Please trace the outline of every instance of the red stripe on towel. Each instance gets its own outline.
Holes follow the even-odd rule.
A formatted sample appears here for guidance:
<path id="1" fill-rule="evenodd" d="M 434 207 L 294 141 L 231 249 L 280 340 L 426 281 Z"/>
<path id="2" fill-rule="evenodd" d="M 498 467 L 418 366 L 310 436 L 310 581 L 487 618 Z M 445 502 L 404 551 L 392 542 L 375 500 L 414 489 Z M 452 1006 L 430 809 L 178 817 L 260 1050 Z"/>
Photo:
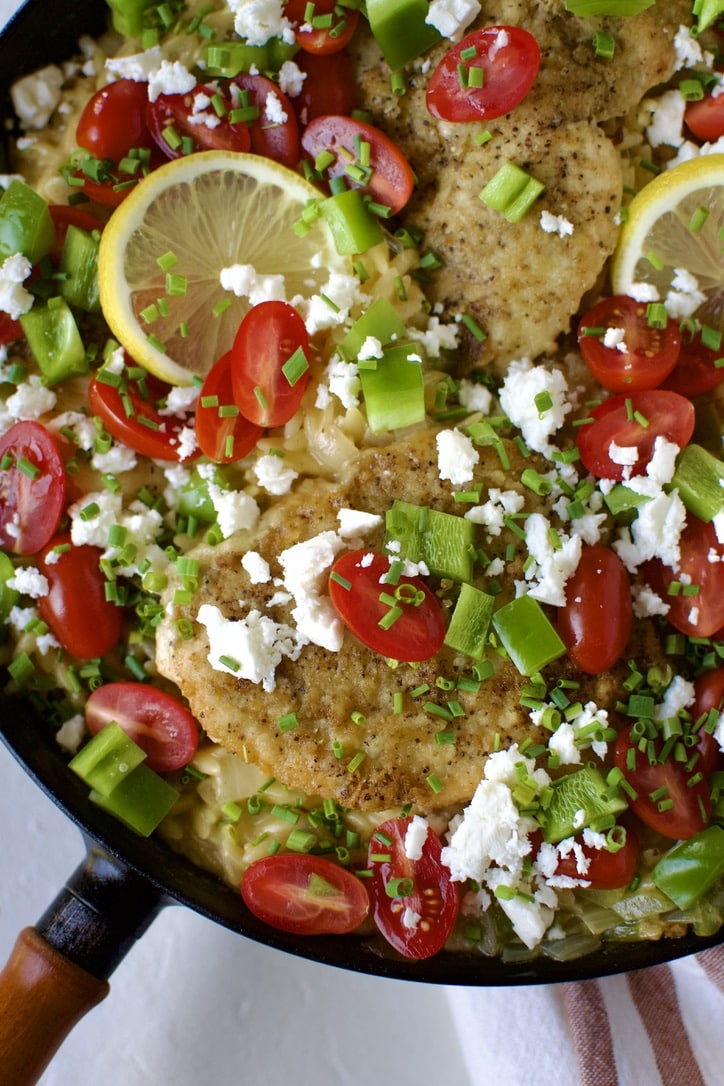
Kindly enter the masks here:
<path id="1" fill-rule="evenodd" d="M 695 1058 L 681 1015 L 672 972 L 668 965 L 661 965 L 627 974 L 627 980 L 632 996 L 650 1040 L 663 1086 L 706 1086 Z"/>
<path id="2" fill-rule="evenodd" d="M 563 985 L 563 991 L 574 1040 L 579 1070 L 581 1086 L 617 1086 L 618 1080 L 609 1020 L 598 981 L 587 980 Z"/>

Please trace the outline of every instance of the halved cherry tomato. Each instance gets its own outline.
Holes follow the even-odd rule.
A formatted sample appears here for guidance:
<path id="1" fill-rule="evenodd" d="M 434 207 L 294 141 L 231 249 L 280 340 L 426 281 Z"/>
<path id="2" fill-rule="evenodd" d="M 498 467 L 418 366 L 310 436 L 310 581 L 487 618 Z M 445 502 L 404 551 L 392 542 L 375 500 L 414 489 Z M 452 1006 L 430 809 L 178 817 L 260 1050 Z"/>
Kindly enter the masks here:
<path id="1" fill-rule="evenodd" d="M 248 105 L 258 107 L 259 117 L 249 125 L 252 151 L 294 169 L 299 163 L 301 147 L 297 117 L 290 101 L 275 83 L 260 74 L 241 73 L 231 80 L 229 88 L 237 87 L 248 95 Z M 277 110 L 279 117 L 284 116 L 284 120 L 277 119 Z"/>
<path id="2" fill-rule="evenodd" d="M 468 34 L 443 57 L 428 82 L 426 97 L 428 111 L 436 118 L 456 122 L 465 122 L 489 120 L 510 112 L 526 97 L 536 79 L 540 64 L 540 49 L 534 36 L 519 26 L 491 26 Z M 469 50 L 475 50 L 475 55 L 470 59 Z M 470 75 L 476 69 L 481 76 Z M 466 72 L 464 80 L 460 72 Z"/>
<path id="3" fill-rule="evenodd" d="M 441 950 L 452 932 L 459 910 L 459 886 L 450 880 L 450 872 L 441 862 L 441 841 L 429 826 L 420 859 L 412 860 L 406 855 L 405 838 L 412 818 L 395 818 L 382 823 L 371 838 L 367 864 L 374 874 L 368 881 L 374 920 L 385 938 L 400 954 L 418 960 L 429 958 Z"/>
<path id="4" fill-rule="evenodd" d="M 626 466 L 613 460 L 609 454 L 612 442 L 619 447 L 635 448 L 637 452 L 635 463 L 630 467 L 631 475 L 643 474 L 651 458 L 657 436 L 663 436 L 681 448 L 687 444 L 693 433 L 695 421 L 694 407 L 688 399 L 673 392 L 657 389 L 635 391 L 630 394 L 613 396 L 592 410 L 590 417 L 595 421 L 579 426 L 577 443 L 582 461 L 587 470 L 597 477 L 620 480 L 626 477 Z"/>
<path id="5" fill-rule="evenodd" d="M 114 208 L 118 207 L 134 188 L 139 179 L 139 176 L 116 171 L 109 176 L 107 180 L 95 182 L 88 179 L 81 170 L 76 170 L 74 176 L 77 181 L 83 183 L 73 188 L 74 194 L 81 192 L 90 200 L 104 207 Z"/>
<path id="6" fill-rule="evenodd" d="M 600 545 L 584 545 L 577 567 L 566 583 L 564 607 L 558 609 L 557 621 L 558 631 L 567 648 L 569 658 L 581 670 L 589 674 L 599 674 L 610 669 L 624 652 L 630 636 L 633 613 L 629 579 L 626 569 L 618 555 L 608 547 Z"/>
<path id="7" fill-rule="evenodd" d="M 437 598 L 420 577 L 400 577 L 396 583 L 385 584 L 384 579 L 390 569 L 389 561 L 383 556 L 363 549 L 344 553 L 333 563 L 328 586 L 332 602 L 346 626 L 366 647 L 386 657 L 408 662 L 428 660 L 442 648 L 446 630 L 445 618 Z M 383 602 L 379 596 L 395 597 L 400 614 L 388 625 L 385 621 L 393 609 L 390 602 Z"/>
<path id="8" fill-rule="evenodd" d="M 198 84 L 193 90 L 185 94 L 161 94 L 152 102 L 147 102 L 146 121 L 150 132 L 157 146 L 166 158 L 173 159 L 187 153 L 183 140 L 190 140 L 194 150 L 225 150 L 235 152 L 246 152 L 250 150 L 251 138 L 247 126 L 241 122 L 233 123 L 227 118 L 232 104 L 222 97 L 217 90 Z M 169 143 L 168 130 L 172 130 L 178 138 L 178 144 L 173 140 Z M 220 114 L 216 112 L 211 100 L 219 103 Z"/>
<path id="9" fill-rule="evenodd" d="M 30 555 L 41 551 L 56 532 L 66 502 L 66 476 L 62 457 L 54 438 L 41 423 L 34 421 L 23 421 L 14 424 L 0 439 L 0 545 L 6 550 L 19 555 Z"/>
<path id="10" fill-rule="evenodd" d="M 679 356 L 675 366 L 660 386 L 665 389 L 676 392 L 684 396 L 691 397 L 702 395 L 716 388 L 724 379 L 724 366 L 715 364 L 724 354 L 724 348 L 717 351 L 703 344 L 698 331 L 692 340 L 683 339 Z"/>
<path id="11" fill-rule="evenodd" d="M 724 666 L 702 674 L 694 681 L 695 699 L 690 709 L 692 720 L 696 723 L 713 709 L 721 713 L 724 709 Z M 699 738 L 696 748 L 700 755 L 698 766 L 704 773 L 710 773 L 717 769 L 722 760 L 722 755 L 717 740 L 701 725 L 699 732 Z"/>
<path id="12" fill-rule="evenodd" d="M 645 742 L 641 751 L 637 738 L 632 738 L 633 724 L 629 724 L 618 734 L 614 750 L 615 765 L 624 775 L 636 794 L 629 797 L 630 807 L 643 823 L 669 839 L 682 839 L 690 837 L 703 830 L 711 815 L 711 804 L 709 783 L 705 774 L 698 781 L 695 776 L 699 771 L 696 765 L 689 772 L 684 762 L 676 761 L 672 753 L 661 762 L 662 743 L 660 739 L 651 739 L 651 745 Z"/>
<path id="13" fill-rule="evenodd" d="M 602 890 L 616 889 L 628 886 L 636 875 L 639 853 L 639 845 L 637 837 L 631 830 L 627 828 L 624 844 L 615 851 L 605 848 L 596 848 L 584 843 L 582 837 L 575 839 L 588 863 L 588 868 L 583 875 L 578 869 L 576 856 L 573 851 L 561 857 L 556 868 L 555 874 L 586 880 L 589 889 Z"/>
<path id="14" fill-rule="evenodd" d="M 189 710 L 176 698 L 162 690 L 144 683 L 120 681 L 105 684 L 95 689 L 90 695 L 85 706 L 85 718 L 89 731 L 94 735 L 111 722 L 116 722 L 147 755 L 145 765 L 156 772 L 164 773 L 183 768 L 193 757 L 198 746 L 199 726 Z"/>
<path id="15" fill-rule="evenodd" d="M 708 95 L 701 100 L 689 102 L 686 107 L 685 114 L 685 123 L 696 138 L 703 142 L 711 143 L 715 142 L 724 135 L 724 97 Z"/>
<path id="16" fill-rule="evenodd" d="M 231 372 L 234 400 L 244 417 L 260 426 L 271 427 L 282 425 L 294 415 L 299 407 L 310 376 L 308 367 L 290 382 L 284 371 L 285 364 L 295 355 L 309 359 L 310 353 L 309 337 L 302 319 L 294 307 L 284 301 L 264 301 L 250 308 L 242 319 L 232 347 Z"/>
<path id="17" fill-rule="evenodd" d="M 37 566 L 49 582 L 49 593 L 38 598 L 38 611 L 64 649 L 73 656 L 85 659 L 100 657 L 111 651 L 119 642 L 123 627 L 123 612 L 121 607 L 105 598 L 105 578 L 99 566 L 102 551 L 91 545 L 72 546 L 69 534 L 53 538 L 43 553 Z M 59 552 L 55 548 L 69 547 Z"/>
<path id="18" fill-rule="evenodd" d="M 328 151 L 335 155 L 335 160 L 325 171 L 330 178 L 345 176 L 350 186 L 372 196 L 375 201 L 389 207 L 394 215 L 406 205 L 414 189 L 414 175 L 408 162 L 395 143 L 381 131 L 373 126 L 347 116 L 326 114 L 311 119 L 302 135 L 302 148 L 313 162 L 322 151 Z M 364 179 L 352 178 L 347 171 L 353 165 L 361 165 L 357 148 L 362 144 L 369 146 L 369 162 L 363 165 Z M 365 169 L 365 165 L 369 165 L 369 173 Z"/>
<path id="19" fill-rule="evenodd" d="M 680 558 L 676 571 L 656 559 L 645 564 L 644 575 L 651 588 L 669 604 L 668 619 L 676 629 L 691 637 L 709 637 L 715 634 L 724 622 L 724 547 L 718 540 L 713 524 L 703 522 L 689 513 L 686 524 L 679 538 Z M 699 588 L 696 594 L 685 594 L 683 588 L 690 585 Z M 673 583 L 680 585 L 676 594 L 670 594 Z"/>
<path id="20" fill-rule="evenodd" d="M 675 366 L 681 349 L 681 336 L 677 322 L 669 318 L 664 329 L 650 326 L 647 319 L 647 305 L 625 295 L 619 295 L 602 299 L 587 312 L 579 323 L 578 340 L 582 355 L 592 375 L 606 390 L 621 392 L 658 387 Z M 615 331 L 623 334 L 618 345 L 606 346 L 603 331 L 587 334 L 588 329 Z"/>
<path id="21" fill-rule="evenodd" d="M 241 459 L 253 449 L 264 432 L 263 428 L 245 418 L 239 411 L 233 399 L 231 371 L 231 352 L 227 352 L 214 365 L 205 378 L 197 405 L 195 419 L 197 441 L 202 453 L 217 463 L 227 463 Z"/>
<path id="22" fill-rule="evenodd" d="M 140 454 L 158 460 L 187 462 L 199 456 L 197 450 L 189 456 L 185 456 L 181 440 L 182 431 L 193 425 L 193 420 L 177 416 L 161 416 L 158 407 L 171 388 L 151 375 L 145 375 L 142 387 L 136 380 L 124 379 L 122 389 L 105 383 L 94 376 L 88 388 L 88 398 L 91 409 L 102 421 L 108 432 L 115 438 Z M 130 404 L 131 414 L 125 409 Z"/>
<path id="23" fill-rule="evenodd" d="M 355 931 L 366 918 L 370 907 L 367 892 L 361 881 L 349 871 L 326 859 L 308 854 L 278 853 L 256 861 L 246 870 L 241 883 L 241 893 L 246 905 L 257 918 L 277 929 L 301 935 L 346 934 Z"/>
<path id="24" fill-rule="evenodd" d="M 349 55 L 345 49 L 324 57 L 311 53 L 299 53 L 295 59 L 295 63 L 306 76 L 300 94 L 292 98 L 291 102 L 301 125 L 305 126 L 314 118 L 325 114 L 350 115 L 357 105 L 357 84 Z"/>
<path id="25" fill-rule="evenodd" d="M 148 85 L 144 82 L 136 82 L 129 79 L 120 79 L 101 88 L 88 101 L 81 114 L 76 131 L 76 143 L 99 159 L 110 159 L 117 164 L 131 149 L 151 148 L 154 144 L 146 124 L 146 107 L 148 99 Z"/>
<path id="26" fill-rule="evenodd" d="M 333 54 L 344 48 L 351 40 L 357 27 L 360 12 L 353 8 L 340 5 L 337 0 L 314 0 L 314 19 L 329 20 L 329 25 L 315 27 L 313 22 L 309 22 L 306 14 L 308 6 L 307 0 L 284 0 L 284 14 L 295 29 L 296 40 L 302 50 L 310 53 L 324 55 Z"/>
<path id="27" fill-rule="evenodd" d="M 5 345 L 14 342 L 23 336 L 23 331 L 19 321 L 11 318 L 9 314 L 0 310 L 0 345 Z"/>

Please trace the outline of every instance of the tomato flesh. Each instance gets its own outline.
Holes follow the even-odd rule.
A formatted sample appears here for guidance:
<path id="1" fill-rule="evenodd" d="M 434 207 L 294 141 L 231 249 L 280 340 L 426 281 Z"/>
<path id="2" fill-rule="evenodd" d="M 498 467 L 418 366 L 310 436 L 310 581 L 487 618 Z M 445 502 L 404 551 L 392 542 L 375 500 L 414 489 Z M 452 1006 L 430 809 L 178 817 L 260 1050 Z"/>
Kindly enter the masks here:
<path id="1" fill-rule="evenodd" d="M 188 141 L 193 151 L 210 150 L 223 150 L 235 152 L 248 152 L 251 145 L 250 134 L 246 124 L 229 122 L 228 116 L 231 106 L 230 102 L 223 100 L 217 91 L 199 84 L 187 94 L 161 94 L 152 102 L 147 102 L 146 121 L 150 132 L 159 150 L 169 159 L 174 159 L 188 152 Z M 219 116 L 212 105 L 212 99 L 221 100 Z"/>
<path id="2" fill-rule="evenodd" d="M 129 79 L 119 79 L 104 86 L 91 97 L 82 111 L 76 130 L 77 144 L 99 159 L 110 159 L 117 164 L 131 149 L 152 148 L 153 141 L 146 125 L 146 108 L 148 97 L 148 88 L 146 82 L 136 82 Z"/>
<path id="3" fill-rule="evenodd" d="M 724 622 L 724 548 L 717 538 L 713 523 L 706 523 L 688 513 L 686 524 L 679 538 L 680 558 L 676 571 L 656 559 L 645 564 L 644 575 L 651 588 L 670 605 L 666 617 L 676 629 L 691 637 L 710 637 L 715 635 Z M 698 592 L 692 595 L 680 590 L 672 594 L 671 586 L 675 581 L 680 586 L 690 585 L 698 587 Z"/>
<path id="4" fill-rule="evenodd" d="M 410 198 L 414 187 L 414 175 L 406 158 L 391 139 L 374 126 L 347 116 L 327 114 L 313 118 L 302 133 L 302 147 L 312 162 L 321 152 L 328 151 L 335 155 L 335 160 L 325 171 L 329 178 L 345 177 L 351 187 L 358 188 L 378 202 L 390 208 L 393 215 L 402 210 Z M 365 178 L 361 180 L 352 177 L 347 173 L 350 163 L 359 165 L 357 151 L 360 142 L 369 146 L 369 173 L 365 170 Z"/>
<path id="5" fill-rule="evenodd" d="M 697 765 L 687 772 L 685 763 L 676 761 L 671 754 L 662 762 L 658 760 L 662 749 L 661 739 L 651 739 L 652 761 L 649 757 L 647 743 L 644 751 L 640 751 L 638 742 L 631 734 L 635 724 L 630 724 L 619 733 L 614 750 L 615 765 L 624 775 L 636 794 L 629 797 L 630 807 L 643 823 L 669 839 L 683 839 L 693 836 L 705 827 L 711 815 L 711 804 L 709 784 L 706 774 L 698 782 L 695 776 L 699 770 Z"/>
<path id="6" fill-rule="evenodd" d="M 53 437 L 43 425 L 34 421 L 23 421 L 14 424 L 0 439 L 0 547 L 19 556 L 35 554 L 44 548 L 56 532 L 66 502 L 66 476 L 61 454 Z"/>
<path id="7" fill-rule="evenodd" d="M 329 580 L 329 592 L 333 604 L 348 629 L 369 649 L 386 657 L 408 662 L 428 660 L 442 648 L 446 630 L 445 618 L 437 598 L 420 577 L 400 577 L 396 584 L 383 584 L 383 578 L 389 573 L 390 565 L 386 557 L 362 549 L 342 554 L 333 564 Z M 382 626 L 391 609 L 391 603 L 379 599 L 381 595 L 396 597 L 400 613 L 388 627 Z"/>
<path id="8" fill-rule="evenodd" d="M 698 396 L 714 390 L 724 379 L 724 366 L 716 364 L 721 355 L 721 351 L 716 351 L 702 342 L 701 332 L 697 332 L 691 341 L 683 340 L 680 353 L 675 366 L 662 383 L 661 387 L 688 397 Z"/>
<path id="9" fill-rule="evenodd" d="M 526 97 L 534 83 L 540 66 L 540 49 L 534 36 L 521 27 L 505 26 L 491 26 L 468 34 L 444 56 L 429 80 L 426 95 L 427 110 L 437 119 L 455 122 L 466 122 L 490 120 L 508 113 Z M 482 69 L 482 79 L 469 75 L 472 69 Z M 469 50 L 475 50 L 475 56 L 469 60 Z M 466 71 L 465 80 L 461 79 L 461 71 Z"/>
<path id="10" fill-rule="evenodd" d="M 623 563 L 616 553 L 607 547 L 599 545 L 583 545 L 577 568 L 566 583 L 566 603 L 558 612 L 558 631 L 567 648 L 570 660 L 581 670 L 589 674 L 599 674 L 610 669 L 624 652 L 630 636 L 633 614 L 629 578 Z"/>
<path id="11" fill-rule="evenodd" d="M 692 133 L 702 142 L 714 143 L 724 135 L 724 100 L 721 95 L 714 96 L 708 95 L 700 100 L 687 103 L 685 114 L 685 123 Z"/>
<path id="12" fill-rule="evenodd" d="M 198 747 L 199 729 L 196 720 L 185 706 L 176 698 L 162 690 L 144 683 L 119 681 L 101 685 L 90 694 L 85 707 L 85 718 L 89 731 L 94 735 L 111 722 L 116 722 L 147 755 L 145 763 L 150 769 L 161 773 L 170 772 L 184 767 L 193 757 Z"/>
<path id="13" fill-rule="evenodd" d="M 453 929 L 459 910 L 459 886 L 450 880 L 450 872 L 441 862 L 441 841 L 429 826 L 420 859 L 410 859 L 405 852 L 405 837 L 412 818 L 395 818 L 382 823 L 372 837 L 369 848 L 368 866 L 373 872 L 369 885 L 373 916 L 383 936 L 404 957 L 420 960 L 431 957 L 443 948 Z"/>
<path id="14" fill-rule="evenodd" d="M 585 873 L 579 871 L 575 853 L 571 851 L 559 859 L 555 874 L 584 880 L 589 884 L 587 888 L 598 890 L 611 890 L 628 886 L 636 875 L 639 853 L 638 839 L 629 828 L 626 832 L 625 843 L 615 851 L 604 848 L 596 848 L 584 843 L 582 838 L 575 839 L 588 863 Z"/>
<path id="15" fill-rule="evenodd" d="M 262 75 L 243 73 L 232 79 L 230 86 L 245 92 L 250 106 L 256 106 L 260 112 L 258 118 L 250 124 L 251 151 L 274 160 L 293 169 L 297 167 L 301 152 L 301 146 L 297 118 L 291 102 L 276 84 Z"/>
<path id="16" fill-rule="evenodd" d="M 181 437 L 189 422 L 185 417 L 161 415 L 158 405 L 169 392 L 171 388 L 150 375 L 145 375 L 142 385 L 134 379 L 123 379 L 122 390 L 93 377 L 88 389 L 88 398 L 91 409 L 102 421 L 105 428 L 113 437 L 138 453 L 157 460 L 187 462 L 198 456 L 198 449 L 186 456 Z M 126 411 L 126 403 L 130 403 L 131 415 Z"/>
<path id="17" fill-rule="evenodd" d="M 626 479 L 629 469 L 631 475 L 643 474 L 651 458 L 657 437 L 662 436 L 682 448 L 687 444 L 693 433 L 695 422 L 695 411 L 690 401 L 677 393 L 659 389 L 634 391 L 629 395 L 620 394 L 610 398 L 591 411 L 592 422 L 579 426 L 577 444 L 583 465 L 596 477 L 618 480 Z M 612 442 L 618 447 L 634 448 L 637 454 L 633 465 L 624 465 L 610 456 Z"/>
<path id="18" fill-rule="evenodd" d="M 359 19 L 359 12 L 353 8 L 339 5 L 337 0 L 315 0 L 313 19 L 326 18 L 330 19 L 329 26 L 314 26 L 314 22 L 310 23 L 307 17 L 307 0 L 285 0 L 284 13 L 294 27 L 296 40 L 303 51 L 318 55 L 333 55 L 345 48 L 354 35 Z"/>
<path id="19" fill-rule="evenodd" d="M 308 361 L 310 354 L 309 337 L 302 318 L 290 303 L 279 301 L 265 301 L 254 306 L 243 316 L 231 350 L 231 372 L 234 400 L 245 418 L 259 426 L 268 427 L 283 425 L 295 414 L 299 407 L 310 376 L 309 367 L 291 382 L 284 373 L 285 364 L 300 350 Z"/>
<path id="20" fill-rule="evenodd" d="M 278 853 L 253 862 L 245 872 L 241 884 L 241 894 L 246 905 L 259 920 L 280 930 L 300 935 L 345 934 L 355 931 L 366 918 L 370 907 L 367 891 L 361 881 L 349 871 L 326 859 L 308 854 Z"/>
<path id="21" fill-rule="evenodd" d="M 227 352 L 214 365 L 205 378 L 197 405 L 195 419 L 197 441 L 202 453 L 217 463 L 228 463 L 241 459 L 251 451 L 264 433 L 264 428 L 248 420 L 238 411 L 233 398 L 231 368 L 231 352 Z M 236 409 L 236 413 L 224 413 L 224 408 Z"/>
<path id="22" fill-rule="evenodd" d="M 580 320 L 578 334 L 578 342 L 585 361 L 594 378 L 606 389 L 616 392 L 656 388 L 669 374 L 676 364 L 681 348 L 681 335 L 676 321 L 668 319 L 665 328 L 652 327 L 647 321 L 647 305 L 625 295 L 603 298 Z M 606 345 L 605 334 L 612 334 L 618 344 Z M 593 329 L 597 330 L 595 334 L 588 334 Z"/>
<path id="23" fill-rule="evenodd" d="M 38 600 L 39 614 L 49 627 L 65 651 L 78 658 L 87 659 L 103 656 L 118 645 L 123 629 L 123 609 L 105 598 L 105 578 L 98 565 L 102 551 L 91 545 L 72 546 L 58 553 L 55 548 L 70 545 L 70 535 L 55 537 L 43 552 L 38 567 L 49 583 L 49 593 Z"/>
<path id="24" fill-rule="evenodd" d="M 295 58 L 295 62 L 305 76 L 301 92 L 291 100 L 301 126 L 306 126 L 313 118 L 324 115 L 349 115 L 357 106 L 357 87 L 353 69 L 349 54 L 344 50 L 324 57 L 309 53 L 301 53 Z"/>

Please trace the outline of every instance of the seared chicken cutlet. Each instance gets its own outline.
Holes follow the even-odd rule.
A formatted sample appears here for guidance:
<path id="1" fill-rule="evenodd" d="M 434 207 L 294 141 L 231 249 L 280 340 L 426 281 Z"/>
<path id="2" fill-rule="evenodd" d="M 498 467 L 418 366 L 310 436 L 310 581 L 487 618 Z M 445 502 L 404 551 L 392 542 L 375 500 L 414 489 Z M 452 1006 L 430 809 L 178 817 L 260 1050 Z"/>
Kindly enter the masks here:
<path id="1" fill-rule="evenodd" d="M 372 36 L 358 36 L 355 59 L 361 104 L 371 112 L 374 121 L 396 141 L 412 165 L 419 183 L 405 213 L 406 221 L 423 229 L 426 245 L 441 256 L 445 264 L 430 283 L 428 296 L 452 313 L 468 312 L 488 334 L 482 347 L 472 336 L 465 345 L 467 367 L 484 361 L 503 373 L 510 359 L 551 354 L 584 295 L 595 285 L 616 242 L 623 181 L 616 120 L 624 117 L 647 90 L 669 77 L 675 66 L 674 37 L 689 12 L 687 0 L 661 0 L 642 14 L 625 19 L 586 20 L 570 14 L 559 0 L 503 0 L 487 6 L 469 30 L 500 24 L 522 26 L 534 35 L 542 52 L 538 77 L 527 97 L 507 115 L 482 123 L 453 123 L 436 120 L 426 109 L 425 92 L 429 76 L 449 46 L 445 43 L 411 66 L 408 92 L 397 97 L 389 93 L 390 73 Z M 510 161 L 546 185 L 544 193 L 525 217 L 514 225 L 480 200 L 479 193 L 505 163 Z M 616 44 L 613 59 L 596 60 L 591 44 L 594 26 L 612 32 Z M 544 232 L 539 220 L 545 210 L 560 224 L 560 232 Z M 487 131 L 491 137 L 481 145 L 475 139 Z"/>
<path id="2" fill-rule="evenodd" d="M 384 516 L 395 498 L 461 515 L 448 486 L 439 479 L 434 430 L 425 431 L 406 441 L 363 451 L 345 480 L 336 484 L 311 481 L 277 501 L 260 519 L 255 532 L 239 532 L 218 548 L 200 547 L 192 554 L 200 561 L 199 586 L 188 607 L 169 609 L 156 637 L 159 670 L 178 685 L 209 737 L 293 788 L 332 797 L 343 805 L 372 811 L 412 801 L 423 809 L 465 802 L 478 784 L 486 757 L 493 749 L 529 738 L 545 742 L 546 732 L 533 726 L 520 701 L 524 679 L 505 656 L 493 656 L 495 672 L 476 692 L 449 688 L 462 676 L 471 676 L 472 659 L 445 648 L 432 659 L 416 665 L 395 664 L 370 651 L 346 630 L 338 652 L 311 643 L 278 664 L 272 690 L 219 669 L 211 657 L 207 631 L 198 619 L 204 605 L 217 608 L 224 620 L 242 620 L 258 612 L 292 628 L 294 600 L 279 602 L 285 549 L 339 528 L 338 512 L 343 509 L 363 510 Z M 483 447 L 475 475 L 483 503 L 492 488 L 526 490 L 517 480 L 523 465 L 516 445 L 505 444 L 512 470 L 505 473 L 495 450 Z M 577 694 L 581 702 L 613 703 L 615 685 L 629 670 L 622 664 L 622 674 L 612 673 L 585 680 Z M 274 581 L 254 585 L 240 561 L 251 550 L 268 561 Z M 651 661 L 661 657 L 651 628 L 642 623 L 630 652 Z M 458 702 L 463 713 L 447 723 L 430 710 L 430 702 L 443 707 L 450 698 Z M 512 596 L 512 578 L 521 576 L 521 557 L 509 562 L 502 580 L 504 592 Z M 364 538 L 365 549 L 383 551 L 383 528 L 378 527 Z M 181 616 L 193 622 L 193 636 L 185 640 L 178 636 L 176 621 Z M 495 540 L 495 554 L 503 554 L 515 535 L 504 530 Z M 571 666 L 564 662 L 546 669 L 547 680 L 567 674 Z M 542 508 L 541 500 L 528 491 L 525 496 L 526 512 Z M 317 587 L 324 602 L 328 570 L 320 569 Z M 432 773 L 443 786 L 434 797 L 426 780 Z M 358 752 L 365 756 L 353 773 L 346 767 Z M 440 743 L 437 732 L 453 731 L 454 742 Z M 402 711 L 394 711 L 395 694 L 402 694 Z M 279 726 L 294 713 L 294 727 Z M 360 541 L 348 540 L 345 545 L 352 550 Z M 415 688 L 428 691 L 413 697 Z"/>

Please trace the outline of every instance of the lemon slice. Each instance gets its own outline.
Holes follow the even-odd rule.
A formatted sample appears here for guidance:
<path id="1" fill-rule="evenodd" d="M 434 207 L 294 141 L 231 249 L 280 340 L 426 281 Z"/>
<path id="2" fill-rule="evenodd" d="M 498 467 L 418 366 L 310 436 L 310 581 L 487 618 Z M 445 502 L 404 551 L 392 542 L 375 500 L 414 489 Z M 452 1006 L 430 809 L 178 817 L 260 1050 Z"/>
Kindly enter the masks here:
<path id="1" fill-rule="evenodd" d="M 627 220 L 622 228 L 612 264 L 611 279 L 614 293 L 630 293 L 633 284 L 644 283 L 656 288 L 660 300 L 665 301 L 670 290 L 681 291 L 679 269 L 690 273 L 703 297 L 694 312 L 702 322 L 724 331 L 724 255 L 722 243 L 724 220 L 724 155 L 716 154 L 689 160 L 657 176 L 636 195 L 629 206 Z"/>
<path id="2" fill-rule="evenodd" d="M 297 174 L 261 156 L 210 150 L 174 160 L 149 173 L 115 210 L 103 232 L 99 252 L 99 289 L 102 309 L 111 331 L 134 360 L 168 383 L 186 385 L 196 376 L 203 378 L 216 360 L 231 347 L 239 324 L 250 302 L 221 287 L 220 272 L 235 264 L 252 266 L 257 276 L 282 275 L 287 299 L 320 293 L 331 271 L 350 272 L 348 259 L 337 254 L 327 223 L 318 219 L 303 237 L 293 231 L 308 201 L 319 198 L 321 193 Z"/>

